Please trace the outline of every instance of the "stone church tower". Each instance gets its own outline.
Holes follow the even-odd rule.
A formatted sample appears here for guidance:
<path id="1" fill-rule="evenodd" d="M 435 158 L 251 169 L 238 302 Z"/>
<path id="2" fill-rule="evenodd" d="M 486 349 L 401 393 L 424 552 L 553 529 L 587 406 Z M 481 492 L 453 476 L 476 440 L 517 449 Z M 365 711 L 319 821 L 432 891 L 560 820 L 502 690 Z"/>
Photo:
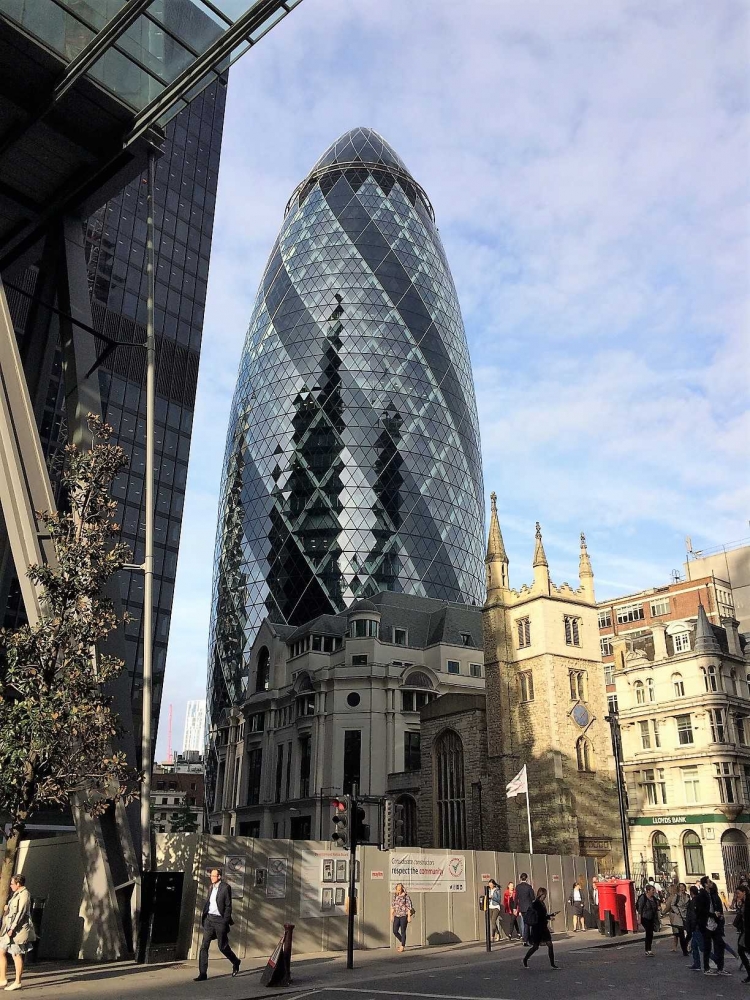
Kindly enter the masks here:
<path id="1" fill-rule="evenodd" d="M 505 799 L 505 786 L 523 766 L 527 766 L 534 853 L 579 854 L 603 858 L 605 867 L 618 866 L 621 852 L 617 798 L 607 708 L 592 568 L 583 534 L 581 540 L 578 588 L 552 583 L 540 529 L 537 522 L 533 566 L 533 582 L 516 590 L 509 588 L 509 564 L 498 520 L 496 497 L 493 492 L 486 564 L 487 598 L 483 614 L 487 700 L 488 765 L 500 850 L 522 851 L 528 850 L 525 798 Z"/>

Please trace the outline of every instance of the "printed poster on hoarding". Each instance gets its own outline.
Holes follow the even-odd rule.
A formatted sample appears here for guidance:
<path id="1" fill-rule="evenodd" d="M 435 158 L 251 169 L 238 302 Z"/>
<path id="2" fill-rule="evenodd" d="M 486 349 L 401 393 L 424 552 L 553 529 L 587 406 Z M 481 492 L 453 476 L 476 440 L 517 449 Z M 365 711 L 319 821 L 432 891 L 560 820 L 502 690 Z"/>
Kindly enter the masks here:
<path id="1" fill-rule="evenodd" d="M 349 852 L 332 850 L 323 851 L 301 849 L 300 917 L 345 916 L 346 889 L 344 884 L 336 885 L 331 883 L 347 883 Z"/>
<path id="2" fill-rule="evenodd" d="M 245 856 L 225 856 L 224 861 L 224 871 L 223 878 L 231 887 L 233 900 L 243 899 L 246 873 L 246 864 L 247 860 Z"/>
<path id="3" fill-rule="evenodd" d="M 466 892 L 466 868 L 465 855 L 441 852 L 402 853 L 393 851 L 390 854 L 390 887 L 392 892 L 398 882 L 402 883 L 407 892 Z"/>

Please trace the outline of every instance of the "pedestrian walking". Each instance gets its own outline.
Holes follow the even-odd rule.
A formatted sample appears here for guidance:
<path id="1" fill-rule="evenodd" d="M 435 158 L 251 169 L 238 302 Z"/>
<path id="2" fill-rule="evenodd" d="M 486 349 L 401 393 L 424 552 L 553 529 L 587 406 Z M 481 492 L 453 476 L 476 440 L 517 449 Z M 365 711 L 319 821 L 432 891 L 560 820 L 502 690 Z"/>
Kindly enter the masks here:
<path id="1" fill-rule="evenodd" d="M 510 941 L 514 941 L 514 931 L 515 933 L 515 940 L 522 941 L 522 934 L 519 924 L 519 916 L 515 890 L 515 885 L 511 880 L 508 884 L 503 894 L 504 928 L 507 936 Z"/>
<path id="2" fill-rule="evenodd" d="M 524 925 L 529 927 L 531 944 L 523 959 L 523 967 L 528 969 L 528 962 L 530 958 L 538 949 L 541 943 L 545 943 L 547 946 L 550 965 L 555 970 L 561 968 L 555 963 L 553 943 L 549 926 L 549 921 L 557 914 L 548 912 L 546 906 L 547 892 L 546 888 L 541 888 L 536 892 L 536 897 L 526 913 Z"/>
<path id="3" fill-rule="evenodd" d="M 10 991 L 21 989 L 25 955 L 30 951 L 37 939 L 31 918 L 31 897 L 26 885 L 26 877 L 21 873 L 12 875 L 10 883 L 11 895 L 4 909 L 2 923 L 0 927 L 0 988 Z M 9 984 L 7 977 L 7 954 L 12 955 L 15 972 L 14 981 Z"/>
<path id="4" fill-rule="evenodd" d="M 204 904 L 201 923 L 203 930 L 203 939 L 199 954 L 199 974 L 193 981 L 205 981 L 207 977 L 209 948 L 212 940 L 216 939 L 220 952 L 232 963 L 232 977 L 236 977 L 240 969 L 240 961 L 231 948 L 228 941 L 229 928 L 233 924 L 232 913 L 232 895 L 231 888 L 223 879 L 223 871 L 219 868 L 213 868 L 210 872 L 211 888 Z"/>
<path id="5" fill-rule="evenodd" d="M 584 916 L 583 894 L 580 880 L 576 880 L 571 890 L 568 902 L 571 907 L 573 916 L 573 931 L 585 931 Z"/>
<path id="6" fill-rule="evenodd" d="M 515 890 L 518 914 L 520 920 L 523 942 L 527 947 L 530 943 L 528 925 L 526 919 L 526 914 L 531 908 L 536 898 L 533 887 L 528 880 L 528 874 L 524 872 L 521 874 Z"/>
<path id="7" fill-rule="evenodd" d="M 494 879 L 490 879 L 488 884 L 490 889 L 489 898 L 489 906 L 491 933 L 492 941 L 500 941 L 502 938 L 502 923 L 500 919 L 502 914 L 502 899 L 500 887 Z"/>
<path id="8" fill-rule="evenodd" d="M 406 949 L 407 927 L 415 913 L 411 898 L 406 892 L 402 883 L 397 883 L 391 902 L 390 913 L 392 921 L 392 931 L 398 942 L 397 951 L 402 952 Z"/>
<path id="9" fill-rule="evenodd" d="M 646 884 L 644 891 L 637 901 L 636 909 L 645 932 L 645 954 L 649 957 L 653 957 L 652 947 L 654 931 L 659 911 L 659 906 L 655 891 L 655 887 L 651 884 Z"/>
<path id="10" fill-rule="evenodd" d="M 704 975 L 732 975 L 724 969 L 723 908 L 714 884 L 708 876 L 703 876 L 700 880 L 701 887 L 696 900 L 696 914 L 698 927 L 703 937 L 703 965 Z M 709 968 L 709 961 L 712 957 L 717 966 L 715 971 Z"/>
<path id="11" fill-rule="evenodd" d="M 697 922 L 696 903 L 699 892 L 698 886 L 692 885 L 689 891 L 689 897 L 686 909 L 685 929 L 689 936 L 689 940 L 692 953 L 692 965 L 688 968 L 692 971 L 702 971 L 702 954 L 704 943 L 703 936 Z"/>
<path id="12" fill-rule="evenodd" d="M 750 963 L 747 946 L 746 929 L 750 930 L 748 923 L 748 907 L 750 900 L 747 887 L 743 885 L 738 887 L 735 893 L 735 916 L 733 924 L 738 934 L 738 950 L 739 956 L 746 973 L 746 978 L 741 981 L 746 984 L 750 983 Z"/>
<path id="13" fill-rule="evenodd" d="M 685 883 L 679 883 L 668 896 L 664 904 L 662 913 L 670 920 L 672 932 L 672 951 L 676 952 L 679 946 L 684 956 L 688 956 L 687 939 L 687 934 L 685 926 L 689 897 Z"/>

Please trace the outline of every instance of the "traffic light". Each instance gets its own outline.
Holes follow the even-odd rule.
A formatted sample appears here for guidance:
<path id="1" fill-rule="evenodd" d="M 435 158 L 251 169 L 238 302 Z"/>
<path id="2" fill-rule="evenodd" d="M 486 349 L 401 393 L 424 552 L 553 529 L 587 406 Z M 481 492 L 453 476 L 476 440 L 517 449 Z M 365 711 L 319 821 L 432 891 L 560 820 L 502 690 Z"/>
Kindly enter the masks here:
<path id="1" fill-rule="evenodd" d="M 368 842 L 370 837 L 370 830 L 369 826 L 366 822 L 366 812 L 363 806 L 357 803 L 354 807 L 353 832 L 353 837 L 354 843 L 359 844 Z"/>
<path id="2" fill-rule="evenodd" d="M 346 849 L 348 845 L 350 810 L 350 801 L 349 796 L 343 796 L 330 801 L 334 812 L 331 818 L 332 826 L 331 840 L 336 847 Z"/>
<path id="3" fill-rule="evenodd" d="M 394 803 L 392 798 L 385 798 L 384 803 L 383 818 L 382 850 L 389 850 L 393 848 L 394 844 Z"/>
<path id="4" fill-rule="evenodd" d="M 395 803 L 394 808 L 393 835 L 393 841 L 395 846 L 400 846 L 404 844 L 405 836 L 405 808 L 403 804 Z"/>

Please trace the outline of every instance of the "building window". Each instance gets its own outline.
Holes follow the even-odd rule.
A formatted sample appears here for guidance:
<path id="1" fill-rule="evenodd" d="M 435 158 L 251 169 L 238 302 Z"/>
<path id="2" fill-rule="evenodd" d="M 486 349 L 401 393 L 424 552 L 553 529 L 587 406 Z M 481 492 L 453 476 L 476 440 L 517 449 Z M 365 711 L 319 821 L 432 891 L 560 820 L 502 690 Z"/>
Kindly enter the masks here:
<path id="1" fill-rule="evenodd" d="M 699 772 L 697 766 L 691 766 L 681 768 L 682 776 L 686 804 L 694 804 L 700 802 L 700 791 Z"/>
<path id="2" fill-rule="evenodd" d="M 441 734 L 435 742 L 435 758 L 437 777 L 436 791 L 437 797 L 438 847 L 452 850 L 465 849 L 466 843 L 465 792 L 463 750 L 460 738 L 454 730 L 447 730 Z"/>
<path id="3" fill-rule="evenodd" d="M 299 779 L 299 797 L 304 798 L 308 797 L 310 793 L 311 748 L 311 737 L 307 735 L 299 739 L 299 758 L 300 762 Z"/>
<path id="4" fill-rule="evenodd" d="M 703 675 L 705 690 L 710 693 L 719 691 L 719 685 L 715 666 L 710 666 L 707 668 L 701 668 L 701 669 Z"/>
<path id="5" fill-rule="evenodd" d="M 402 690 L 402 712 L 418 712 L 438 696 L 433 692 L 406 690 Z"/>
<path id="6" fill-rule="evenodd" d="M 607 697 L 608 711 L 613 714 L 618 714 L 618 700 L 616 694 L 609 694 Z"/>
<path id="7" fill-rule="evenodd" d="M 368 662 L 367 654 L 357 654 L 352 656 L 351 662 L 353 666 L 366 666 Z"/>
<path id="8" fill-rule="evenodd" d="M 589 772 L 593 771 L 592 760 L 592 754 L 590 742 L 583 736 L 577 740 L 576 745 L 577 765 L 579 771 Z"/>
<path id="9" fill-rule="evenodd" d="M 690 650 L 690 633 L 686 631 L 674 634 L 673 639 L 674 651 L 677 653 L 685 652 Z"/>
<path id="10" fill-rule="evenodd" d="M 646 769 L 642 772 L 643 778 L 643 786 L 645 790 L 647 803 L 652 806 L 667 804 L 666 784 L 664 778 L 664 769 Z"/>
<path id="11" fill-rule="evenodd" d="M 404 771 L 411 772 L 420 770 L 421 765 L 420 750 L 420 732 L 406 731 L 404 735 Z"/>
<path id="12" fill-rule="evenodd" d="M 394 627 L 393 633 L 394 637 L 394 644 L 405 646 L 408 645 L 408 634 L 406 629 Z"/>
<path id="13" fill-rule="evenodd" d="M 654 682 L 653 678 L 649 677 L 646 681 L 647 700 L 652 703 L 655 701 L 655 691 Z"/>
<path id="14" fill-rule="evenodd" d="M 693 831 L 686 831 L 683 837 L 683 846 L 685 861 L 686 876 L 702 876 L 706 872 L 701 841 L 699 836 Z"/>
<path id="15" fill-rule="evenodd" d="M 520 702 L 529 702 L 534 700 L 534 693 L 533 676 L 532 671 L 523 671 L 518 674 L 519 690 Z"/>
<path id="16" fill-rule="evenodd" d="M 730 693 L 736 696 L 738 693 L 737 675 L 736 671 L 732 669 L 729 674 L 729 681 Z"/>
<path id="17" fill-rule="evenodd" d="M 276 803 L 280 803 L 282 799 L 283 777 L 283 759 L 284 749 L 283 744 L 278 744 L 276 754 L 275 785 L 275 794 L 274 799 Z"/>
<path id="18" fill-rule="evenodd" d="M 726 743 L 724 709 L 709 709 L 708 712 L 711 728 L 711 737 L 713 742 L 720 743 Z"/>
<path id="19" fill-rule="evenodd" d="M 599 610 L 598 615 L 598 628 L 611 627 L 612 623 L 612 613 L 611 608 L 608 608 Z"/>
<path id="20" fill-rule="evenodd" d="M 418 842 L 417 833 L 417 810 L 416 801 L 413 796 L 406 794 L 399 796 L 396 800 L 396 804 L 403 806 L 403 818 L 404 822 L 403 835 L 403 846 L 417 846 Z"/>
<path id="21" fill-rule="evenodd" d="M 260 838 L 260 821 L 247 821 L 245 822 L 240 822 L 239 827 L 239 836 L 251 838 Z"/>
<path id="22" fill-rule="evenodd" d="M 296 714 L 297 718 L 315 716 L 315 697 L 314 693 L 306 693 L 297 697 L 295 704 L 296 706 Z"/>
<path id="23" fill-rule="evenodd" d="M 260 712 L 261 713 L 255 713 L 249 716 L 248 721 L 248 729 L 249 733 L 259 733 L 264 731 L 264 713 Z"/>
<path id="24" fill-rule="evenodd" d="M 644 686 L 642 681 L 638 680 L 633 683 L 633 688 L 636 698 L 636 705 L 645 704 L 646 699 Z"/>
<path id="25" fill-rule="evenodd" d="M 615 670 L 613 664 L 604 664 L 604 677 L 605 685 L 609 686 L 615 684 Z"/>
<path id="26" fill-rule="evenodd" d="M 633 603 L 616 608 L 616 617 L 618 625 L 643 620 L 645 616 L 643 606 L 639 603 Z"/>
<path id="27" fill-rule="evenodd" d="M 567 645 L 580 646 L 580 627 L 581 619 L 574 616 L 566 615 L 564 617 L 565 641 Z"/>
<path id="28" fill-rule="evenodd" d="M 649 724 L 648 720 L 643 720 L 639 723 L 642 747 L 645 750 L 651 750 L 651 738 Z"/>
<path id="29" fill-rule="evenodd" d="M 269 689 L 270 677 L 270 654 L 267 647 L 263 646 L 259 652 L 258 657 L 256 680 L 256 692 L 265 691 Z"/>
<path id="30" fill-rule="evenodd" d="M 462 644 L 463 646 L 467 647 L 471 645 L 471 634 L 463 632 L 460 633 Z"/>
<path id="31" fill-rule="evenodd" d="M 447 660 L 447 672 L 450 674 L 460 674 L 460 662 L 453 660 Z"/>
<path id="32" fill-rule="evenodd" d="M 678 735 L 678 741 L 680 745 L 693 745 L 694 739 L 690 714 L 676 716 L 677 731 Z"/>
<path id="33" fill-rule="evenodd" d="M 675 697 L 684 697 L 685 693 L 684 682 L 681 673 L 674 673 L 672 676 L 673 691 Z"/>
<path id="34" fill-rule="evenodd" d="M 652 724 L 654 740 L 654 744 L 655 748 L 661 748 L 660 728 L 659 720 L 653 718 Z"/>
<path id="35" fill-rule="evenodd" d="M 750 803 L 750 765 L 743 765 L 743 769 L 745 792 L 745 801 Z"/>
<path id="36" fill-rule="evenodd" d="M 530 646 L 530 617 L 523 617 L 516 620 L 516 624 L 518 644 L 518 648 L 524 648 Z"/>
<path id="37" fill-rule="evenodd" d="M 737 741 L 740 745 L 745 746 L 747 745 L 747 737 L 745 725 L 745 717 L 738 714 L 735 716 L 735 720 L 737 735 Z"/>
<path id="38" fill-rule="evenodd" d="M 734 803 L 736 800 L 735 792 L 733 766 L 729 763 L 718 763 L 714 764 L 716 777 L 719 787 L 720 801 L 723 803 Z"/>
<path id="39" fill-rule="evenodd" d="M 482 664 L 470 663 L 470 676 L 476 678 L 482 678 Z"/>
<path id="40" fill-rule="evenodd" d="M 656 617 L 669 614 L 669 598 L 667 597 L 651 600 L 651 616 Z"/>
<path id="41" fill-rule="evenodd" d="M 247 758 L 248 776 L 247 805 L 255 805 L 259 803 L 260 797 L 262 765 L 262 748 L 258 747 L 248 751 Z"/>
<path id="42" fill-rule="evenodd" d="M 344 761 L 343 790 L 344 794 L 351 794 L 353 784 L 360 785 L 361 751 L 361 730 L 345 730 L 344 735 Z"/>
<path id="43" fill-rule="evenodd" d="M 614 636 L 609 635 L 607 636 L 600 637 L 600 653 L 602 657 L 605 657 L 613 655 L 613 650 L 612 641 Z"/>
<path id="44" fill-rule="evenodd" d="M 586 675 L 585 671 L 569 670 L 569 681 L 570 695 L 572 700 L 586 700 Z"/>
<path id="45" fill-rule="evenodd" d="M 291 775 L 292 753 L 292 744 L 291 742 L 287 744 L 287 753 L 285 779 L 285 800 L 289 800 L 291 796 Z"/>
<path id="46" fill-rule="evenodd" d="M 374 620 L 358 619 L 350 622 L 350 638 L 364 638 L 368 637 L 375 638 L 379 638 L 379 623 Z"/>

